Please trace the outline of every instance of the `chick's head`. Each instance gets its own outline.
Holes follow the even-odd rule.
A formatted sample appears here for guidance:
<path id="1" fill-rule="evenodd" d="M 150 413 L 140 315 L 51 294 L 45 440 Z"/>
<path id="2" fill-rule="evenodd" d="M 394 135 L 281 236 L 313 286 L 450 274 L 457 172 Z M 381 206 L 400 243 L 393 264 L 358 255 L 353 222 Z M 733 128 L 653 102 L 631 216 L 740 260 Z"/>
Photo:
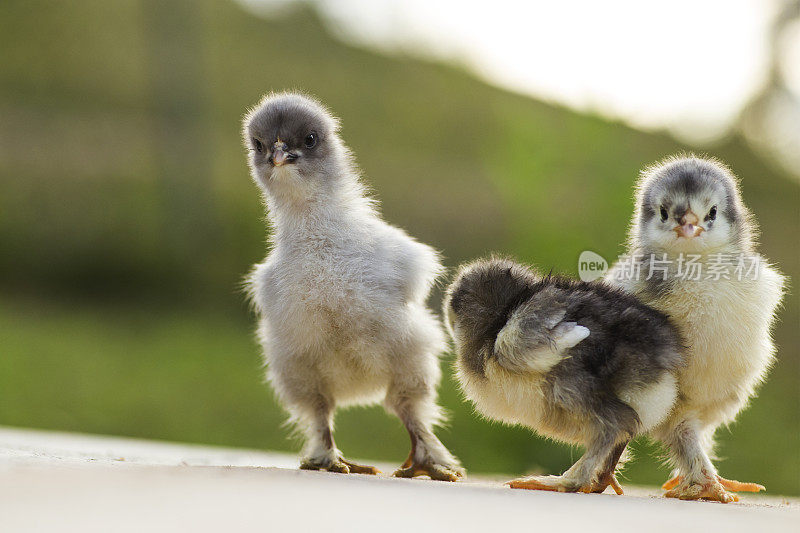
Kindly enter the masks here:
<path id="1" fill-rule="evenodd" d="M 637 211 L 632 232 L 633 244 L 652 250 L 672 252 L 697 253 L 708 253 L 732 247 L 743 251 L 748 249 L 755 229 L 755 223 L 741 200 L 736 179 L 725 166 L 714 160 L 691 157 L 670 158 L 647 169 L 643 172 L 637 188 Z"/>
<path id="2" fill-rule="evenodd" d="M 461 267 L 454 281 L 447 292 L 443 306 L 447 326 L 458 348 L 476 343 L 481 345 L 494 342 L 494 337 L 506 322 L 508 309 L 518 302 L 527 287 L 534 283 L 537 278 L 534 272 L 508 260 L 492 258 L 484 260 L 478 260 Z M 470 346 L 474 350 L 478 346 Z"/>
<path id="3" fill-rule="evenodd" d="M 290 93 L 268 94 L 245 116 L 243 134 L 245 146 L 250 150 L 249 164 L 253 178 L 259 186 L 271 193 L 289 193 L 295 196 L 303 197 L 331 186 L 346 160 L 346 151 L 338 136 L 338 122 L 322 104 L 306 96 Z"/>

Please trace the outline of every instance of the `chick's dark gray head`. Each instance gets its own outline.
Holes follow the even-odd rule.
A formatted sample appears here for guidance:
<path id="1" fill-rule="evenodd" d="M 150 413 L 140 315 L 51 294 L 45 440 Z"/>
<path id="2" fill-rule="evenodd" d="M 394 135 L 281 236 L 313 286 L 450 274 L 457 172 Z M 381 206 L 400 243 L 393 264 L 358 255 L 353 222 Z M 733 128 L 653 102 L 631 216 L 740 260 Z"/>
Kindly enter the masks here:
<path id="1" fill-rule="evenodd" d="M 249 162 L 253 176 L 260 185 L 269 188 L 274 181 L 283 181 L 291 185 L 307 187 L 335 171 L 341 148 L 337 134 L 338 122 L 320 103 L 306 96 L 290 93 L 268 94 L 244 119 L 244 142 L 250 153 Z"/>
<path id="2" fill-rule="evenodd" d="M 533 272 L 511 261 L 503 259 L 489 259 L 476 261 L 461 267 L 456 278 L 448 290 L 444 304 L 444 312 L 448 326 L 456 342 L 457 346 L 464 343 L 493 343 L 497 332 L 505 323 L 507 310 L 520 298 L 524 296 L 526 289 L 537 281 Z"/>
<path id="3" fill-rule="evenodd" d="M 732 246 L 748 249 L 754 229 L 754 224 L 746 208 L 742 203 L 736 179 L 724 165 L 714 160 L 694 157 L 678 158 L 670 158 L 645 170 L 639 183 L 637 195 L 637 218 L 635 222 L 633 238 L 636 243 L 649 249 L 688 252 L 705 252 Z"/>

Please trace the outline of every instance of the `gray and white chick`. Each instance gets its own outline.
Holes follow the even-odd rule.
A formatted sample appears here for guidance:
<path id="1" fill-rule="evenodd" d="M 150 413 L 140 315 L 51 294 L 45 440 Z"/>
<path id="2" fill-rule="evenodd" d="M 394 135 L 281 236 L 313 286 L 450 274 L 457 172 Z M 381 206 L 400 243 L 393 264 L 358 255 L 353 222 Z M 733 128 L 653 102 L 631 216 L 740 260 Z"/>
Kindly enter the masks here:
<path id="1" fill-rule="evenodd" d="M 561 476 L 533 476 L 510 481 L 511 487 L 566 492 L 603 492 L 610 484 L 619 495 L 623 493 L 614 473 L 629 440 L 659 425 L 667 417 L 677 398 L 676 375 L 682 363 L 682 344 L 679 334 L 666 315 L 641 303 L 634 297 L 601 281 L 583 282 L 550 275 L 542 277 L 523 265 L 504 259 L 488 259 L 464 265 L 447 292 L 444 310 L 457 353 L 457 375 L 464 393 L 482 415 L 507 423 L 524 425 L 544 436 L 585 447 L 585 454 Z"/>
<path id="2" fill-rule="evenodd" d="M 338 121 L 318 102 L 306 96 L 286 93 L 267 95 L 244 119 L 244 138 L 253 179 L 263 191 L 271 229 L 271 248 L 265 261 L 255 266 L 248 280 L 250 295 L 259 316 L 259 337 L 267 364 L 267 375 L 277 395 L 306 439 L 301 468 L 347 473 L 377 473 L 375 468 L 346 461 L 333 440 L 333 418 L 336 407 L 383 402 L 386 409 L 400 417 L 411 437 L 411 454 L 394 476 L 407 477 L 426 475 L 438 480 L 456 481 L 464 470 L 433 433 L 433 426 L 443 418 L 435 398 L 441 374 L 438 356 L 447 346 L 439 321 L 425 305 L 434 280 L 443 272 L 437 252 L 383 221 L 374 202 L 366 195 L 351 153 L 338 135 Z"/>
<path id="3" fill-rule="evenodd" d="M 784 290 L 785 278 L 756 251 L 756 222 L 742 200 L 738 182 L 730 170 L 717 160 L 691 157 L 670 157 L 646 169 L 636 187 L 636 206 L 626 256 L 613 266 L 606 278 L 656 308 L 670 315 L 688 344 L 687 364 L 679 372 L 680 398 L 675 410 L 656 433 L 657 438 L 669 444 L 675 477 L 663 485 L 669 497 L 729 502 L 738 499 L 730 491 L 759 491 L 765 488 L 757 483 L 742 483 L 720 477 L 712 463 L 715 430 L 721 425 L 732 422 L 754 394 L 774 359 L 775 348 L 771 338 L 771 330 Z"/>

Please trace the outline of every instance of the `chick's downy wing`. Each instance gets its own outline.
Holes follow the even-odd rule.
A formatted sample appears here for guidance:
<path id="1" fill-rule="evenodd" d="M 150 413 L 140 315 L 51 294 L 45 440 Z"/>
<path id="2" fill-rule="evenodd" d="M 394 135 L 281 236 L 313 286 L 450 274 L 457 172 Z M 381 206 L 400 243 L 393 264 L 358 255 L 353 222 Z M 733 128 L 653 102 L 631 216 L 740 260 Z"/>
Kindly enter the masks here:
<path id="1" fill-rule="evenodd" d="M 569 355 L 565 352 L 579 343 L 589 336 L 591 330 L 572 321 L 565 320 L 567 310 L 566 295 L 556 287 L 548 287 L 535 294 L 526 302 L 513 311 L 506 324 L 498 334 L 495 344 L 495 354 L 499 364 L 509 370 L 521 372 L 529 371 L 546 372 Z"/>
<path id="2" fill-rule="evenodd" d="M 435 281 L 444 272 L 437 251 L 402 234 L 402 238 L 390 243 L 383 252 L 390 272 L 387 276 L 403 301 L 408 302 L 423 302 L 427 297 Z"/>

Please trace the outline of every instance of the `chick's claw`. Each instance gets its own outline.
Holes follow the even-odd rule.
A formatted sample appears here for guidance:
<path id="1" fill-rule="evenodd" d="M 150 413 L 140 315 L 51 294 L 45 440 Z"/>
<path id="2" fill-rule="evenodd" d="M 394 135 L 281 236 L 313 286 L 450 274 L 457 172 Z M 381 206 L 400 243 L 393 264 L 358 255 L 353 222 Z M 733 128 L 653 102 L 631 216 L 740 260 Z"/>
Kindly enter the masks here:
<path id="1" fill-rule="evenodd" d="M 427 475 L 433 480 L 453 482 L 458 481 L 463 477 L 464 473 L 460 468 L 433 463 L 417 464 L 412 464 L 406 467 L 405 462 L 402 467 L 394 472 L 393 476 L 401 478 L 411 478 L 419 476 Z"/>

